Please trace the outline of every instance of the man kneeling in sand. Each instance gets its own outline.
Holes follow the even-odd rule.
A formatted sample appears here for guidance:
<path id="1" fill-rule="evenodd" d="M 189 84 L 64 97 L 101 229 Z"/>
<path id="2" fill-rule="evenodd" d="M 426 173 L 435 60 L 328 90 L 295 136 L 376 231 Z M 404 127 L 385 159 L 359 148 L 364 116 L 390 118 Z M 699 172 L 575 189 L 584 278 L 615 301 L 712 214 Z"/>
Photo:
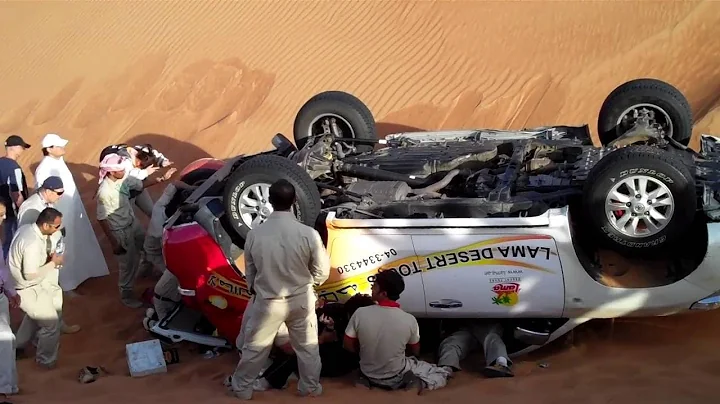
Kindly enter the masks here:
<path id="1" fill-rule="evenodd" d="M 378 304 L 357 309 L 349 321 L 344 338 L 344 347 L 351 352 L 359 352 L 360 378 L 357 384 L 367 387 L 377 387 L 389 390 L 406 389 L 417 387 L 421 390 L 425 388 L 432 390 L 445 386 L 450 371 L 414 358 L 420 354 L 420 336 L 418 323 L 414 316 L 402 310 L 397 302 L 405 287 L 403 277 L 395 271 L 384 271 L 376 274 L 372 289 L 372 298 Z M 410 351 L 412 357 L 406 357 L 406 350 Z"/>
<path id="2" fill-rule="evenodd" d="M 498 323 L 491 320 L 475 320 L 465 324 L 460 323 L 458 329 L 443 340 L 440 345 L 438 365 L 452 372 L 461 370 L 459 362 L 464 359 L 471 353 L 482 347 L 484 351 L 486 366 L 482 372 L 488 378 L 507 377 L 514 377 L 511 370 L 512 362 L 508 357 L 505 344 L 502 340 L 502 326 Z"/>

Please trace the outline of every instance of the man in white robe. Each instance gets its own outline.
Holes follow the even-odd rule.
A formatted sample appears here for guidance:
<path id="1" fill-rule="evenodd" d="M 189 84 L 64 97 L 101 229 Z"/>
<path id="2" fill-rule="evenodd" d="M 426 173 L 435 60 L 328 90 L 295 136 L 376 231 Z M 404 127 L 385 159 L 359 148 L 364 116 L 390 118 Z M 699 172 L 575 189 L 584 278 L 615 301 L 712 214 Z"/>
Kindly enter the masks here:
<path id="1" fill-rule="evenodd" d="M 35 171 L 36 188 L 51 176 L 57 176 L 61 178 L 64 185 L 64 194 L 55 206 L 63 215 L 63 225 L 65 248 L 63 269 L 60 273 L 59 280 L 60 285 L 64 291 L 73 291 L 83 282 L 89 278 L 105 276 L 109 274 L 109 270 L 100 246 L 88 217 L 83 203 L 77 190 L 73 176 L 64 161 L 65 147 L 69 141 L 55 134 L 48 134 L 42 139 L 41 146 L 45 156 Z"/>

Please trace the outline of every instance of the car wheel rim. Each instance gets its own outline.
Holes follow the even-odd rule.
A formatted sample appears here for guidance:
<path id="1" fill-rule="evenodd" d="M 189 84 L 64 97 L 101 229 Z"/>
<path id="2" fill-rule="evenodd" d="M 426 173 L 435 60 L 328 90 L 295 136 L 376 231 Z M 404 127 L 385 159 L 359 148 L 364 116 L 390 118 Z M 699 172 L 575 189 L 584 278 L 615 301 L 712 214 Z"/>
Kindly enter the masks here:
<path id="1" fill-rule="evenodd" d="M 269 194 L 270 184 L 264 183 L 256 183 L 244 189 L 238 199 L 239 209 L 242 222 L 247 227 L 252 228 L 264 222 L 269 216 L 273 212 L 273 208 L 269 201 Z"/>
<path id="2" fill-rule="evenodd" d="M 654 235 L 663 230 L 671 220 L 674 210 L 674 199 L 668 187 L 660 181 L 651 177 L 639 175 L 629 177 L 617 183 L 609 192 L 606 198 L 605 207 L 607 217 L 611 225 L 619 232 L 627 236 L 635 238 L 642 238 Z"/>
<path id="3" fill-rule="evenodd" d="M 354 138 L 356 137 L 353 129 L 349 122 L 344 118 L 336 114 L 324 114 L 318 116 L 313 119 L 308 128 L 308 136 L 310 137 L 332 135 L 337 138 Z M 344 148 L 348 149 L 353 146 L 342 142 Z"/>
<path id="4" fill-rule="evenodd" d="M 256 183 L 246 188 L 242 191 L 238 200 L 238 206 L 241 219 L 244 225 L 251 229 L 260 224 L 265 222 L 270 215 L 274 210 L 269 200 L 269 190 L 271 185 L 266 183 Z M 299 206 L 297 201 L 290 210 L 297 219 L 298 216 Z"/>
<path id="5" fill-rule="evenodd" d="M 636 123 L 644 121 L 651 126 L 658 127 L 664 131 L 666 135 L 672 138 L 674 134 L 674 129 L 672 121 L 669 115 L 664 109 L 652 104 L 642 103 L 631 106 L 621 113 L 616 123 L 616 132 L 619 137 L 634 127 Z"/>

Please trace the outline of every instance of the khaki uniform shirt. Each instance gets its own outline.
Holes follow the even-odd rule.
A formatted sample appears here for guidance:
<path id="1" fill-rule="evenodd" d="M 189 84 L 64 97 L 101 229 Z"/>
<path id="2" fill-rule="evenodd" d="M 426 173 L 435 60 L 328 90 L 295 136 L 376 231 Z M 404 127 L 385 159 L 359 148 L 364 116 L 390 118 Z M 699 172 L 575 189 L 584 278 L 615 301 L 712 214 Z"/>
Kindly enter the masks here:
<path id="1" fill-rule="evenodd" d="M 36 221 L 41 211 L 48 207 L 53 207 L 53 204 L 46 202 L 42 197 L 39 192 L 36 192 L 22 203 L 18 212 L 18 227 L 27 224 L 34 224 Z"/>
<path id="2" fill-rule="evenodd" d="M 129 227 L 135 222 L 135 216 L 130 197 L 130 191 L 142 191 L 144 187 L 142 181 L 134 177 L 128 176 L 121 180 L 112 180 L 105 178 L 102 182 L 98 190 L 97 215 L 97 219 L 101 221 L 106 220 L 111 230 L 121 230 Z"/>
<path id="3" fill-rule="evenodd" d="M 378 304 L 357 309 L 351 318 L 345 332 L 346 337 L 359 341 L 360 370 L 365 376 L 375 379 L 387 379 L 398 375 L 405 370 L 407 345 L 413 345 L 420 342 L 419 326 L 415 317 L 398 307 L 392 307 Z"/>
<path id="4" fill-rule="evenodd" d="M 320 236 L 316 230 L 298 221 L 291 212 L 273 212 L 266 221 L 249 232 L 245 244 L 245 269 L 248 286 L 253 288 L 258 298 L 266 299 L 291 296 L 310 290 L 313 286 L 323 284 L 329 278 L 330 264 L 328 256 Z"/>
<path id="5" fill-rule="evenodd" d="M 20 290 L 38 285 L 50 276 L 54 277 L 54 282 L 57 282 L 57 270 L 54 263 L 49 261 L 49 257 L 54 251 L 58 241 L 61 237 L 61 233 L 58 231 L 51 236 L 46 236 L 42 234 L 39 227 L 35 223 L 24 225 L 19 228 L 10 246 L 9 253 L 8 264 L 17 289 Z M 45 271 L 49 271 L 44 278 L 29 279 L 29 276 Z"/>

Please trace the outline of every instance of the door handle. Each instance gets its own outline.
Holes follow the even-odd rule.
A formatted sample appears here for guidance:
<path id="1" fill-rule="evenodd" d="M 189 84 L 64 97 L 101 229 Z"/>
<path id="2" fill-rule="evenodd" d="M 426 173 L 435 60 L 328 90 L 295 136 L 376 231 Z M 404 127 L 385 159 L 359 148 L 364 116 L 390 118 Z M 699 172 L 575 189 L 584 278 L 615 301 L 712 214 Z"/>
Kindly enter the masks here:
<path id="1" fill-rule="evenodd" d="M 459 301 L 451 299 L 442 299 L 438 301 L 429 302 L 429 306 L 433 308 L 443 308 L 452 309 L 464 307 L 461 301 Z"/>

